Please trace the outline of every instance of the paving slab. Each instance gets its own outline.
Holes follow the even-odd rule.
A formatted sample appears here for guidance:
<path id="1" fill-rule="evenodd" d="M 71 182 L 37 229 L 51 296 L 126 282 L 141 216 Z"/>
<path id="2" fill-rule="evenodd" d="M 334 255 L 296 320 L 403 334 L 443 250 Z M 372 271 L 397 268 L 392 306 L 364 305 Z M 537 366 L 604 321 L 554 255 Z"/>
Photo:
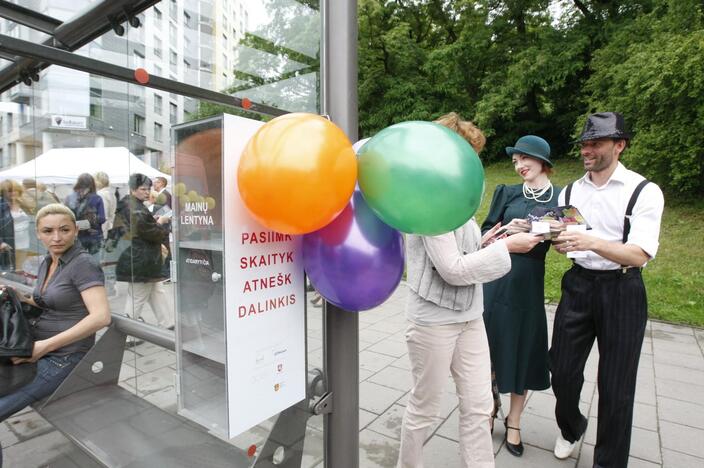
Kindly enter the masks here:
<path id="1" fill-rule="evenodd" d="M 396 341 L 389 339 L 383 339 L 366 349 L 370 351 L 379 353 L 391 356 L 395 358 L 401 357 L 407 354 L 408 350 L 407 346 L 405 342 Z"/>
<path id="2" fill-rule="evenodd" d="M 666 421 L 702 429 L 704 430 L 704 406 L 702 402 L 696 403 L 686 402 L 663 397 L 658 397 L 658 412 L 661 421 Z"/>
<path id="3" fill-rule="evenodd" d="M 663 449 L 663 468 L 701 468 L 704 464 L 704 459 L 667 449 Z"/>
<path id="4" fill-rule="evenodd" d="M 391 468 L 395 466 L 397 460 L 399 447 L 399 442 L 393 439 L 368 429 L 363 429 L 360 433 L 359 442 L 360 446 L 359 461 L 360 468 Z"/>
<path id="5" fill-rule="evenodd" d="M 364 369 L 374 373 L 378 372 L 397 360 L 397 358 L 365 349 L 359 353 L 359 365 L 360 369 Z"/>
<path id="6" fill-rule="evenodd" d="M 700 458 L 704 458 L 704 430 L 692 427 L 661 420 L 660 427 L 660 432 L 663 449 L 668 449 L 676 451 Z"/>
<path id="7" fill-rule="evenodd" d="M 388 366 L 367 379 L 367 381 L 375 383 L 406 392 L 412 388 L 413 384 L 413 379 L 411 373 L 406 370 L 391 366 Z"/>
<path id="8" fill-rule="evenodd" d="M 423 462 L 425 467 L 461 468 L 459 445 L 456 441 L 450 440 L 440 436 L 437 436 L 428 441 L 424 447 L 423 454 Z"/>
<path id="9" fill-rule="evenodd" d="M 394 389 L 381 385 L 365 381 L 360 383 L 360 394 L 359 399 L 361 408 L 380 415 L 390 407 L 403 395 L 402 391 Z"/>
<path id="10" fill-rule="evenodd" d="M 667 379 L 656 378 L 657 395 L 665 397 L 693 403 L 701 403 L 704 392 L 704 385 L 698 385 L 687 383 L 674 381 Z"/>
<path id="11" fill-rule="evenodd" d="M 704 386 L 704 371 L 691 369 L 684 367 L 660 363 L 656 363 L 654 369 L 656 377 L 673 382 L 680 382 L 703 386 Z"/>

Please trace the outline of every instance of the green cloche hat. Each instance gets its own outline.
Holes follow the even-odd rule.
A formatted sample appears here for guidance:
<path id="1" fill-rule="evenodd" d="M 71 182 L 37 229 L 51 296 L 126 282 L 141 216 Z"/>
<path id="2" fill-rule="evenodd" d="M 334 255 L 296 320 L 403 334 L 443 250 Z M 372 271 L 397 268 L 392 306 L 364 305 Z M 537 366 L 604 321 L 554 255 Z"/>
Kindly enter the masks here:
<path id="1" fill-rule="evenodd" d="M 519 138 L 513 147 L 506 147 L 506 153 L 510 156 L 516 153 L 520 153 L 546 162 L 551 167 L 554 165 L 550 159 L 550 146 L 547 141 L 540 137 L 533 135 L 527 135 Z"/>

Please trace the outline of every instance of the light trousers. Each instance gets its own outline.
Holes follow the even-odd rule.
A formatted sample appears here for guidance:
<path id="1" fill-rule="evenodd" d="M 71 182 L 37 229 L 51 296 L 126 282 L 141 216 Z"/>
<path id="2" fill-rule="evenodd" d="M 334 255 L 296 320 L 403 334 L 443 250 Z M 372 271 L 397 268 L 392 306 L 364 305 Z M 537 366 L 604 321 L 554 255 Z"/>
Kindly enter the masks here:
<path id="1" fill-rule="evenodd" d="M 128 293 L 125 304 L 125 314 L 135 319 L 141 318 L 143 311 L 144 305 L 148 302 L 157 320 L 159 326 L 165 328 L 172 327 L 174 324 L 172 300 L 166 292 L 164 285 L 160 282 L 128 282 Z"/>
<path id="2" fill-rule="evenodd" d="M 414 383 L 407 405 L 402 426 L 398 468 L 423 468 L 422 448 L 431 430 L 440 419 L 441 407 L 449 374 L 453 376 L 459 401 L 459 430 L 461 467 L 466 468 L 491 468 L 495 467 L 489 420 L 493 407 L 491 388 L 491 370 L 489 349 L 483 319 L 479 318 L 473 321 L 447 325 L 423 326 L 411 322 L 406 333 L 406 338 Z"/>

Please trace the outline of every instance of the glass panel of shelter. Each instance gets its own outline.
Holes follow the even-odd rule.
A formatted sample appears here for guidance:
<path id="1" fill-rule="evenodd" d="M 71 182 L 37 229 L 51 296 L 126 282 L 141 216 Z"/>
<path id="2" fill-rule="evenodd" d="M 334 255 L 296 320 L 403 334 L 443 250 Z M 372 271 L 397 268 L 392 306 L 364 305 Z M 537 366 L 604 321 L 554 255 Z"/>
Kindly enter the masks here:
<path id="1" fill-rule="evenodd" d="M 84 168 L 70 163 L 75 154 L 89 152 L 97 159 L 105 157 L 109 162 L 104 168 L 87 172 L 103 205 L 135 206 L 128 183 L 131 174 L 146 172 L 152 184 L 159 176 L 167 180 L 166 190 L 173 193 L 169 178 L 173 167 L 170 126 L 227 111 L 255 118 L 262 117 L 174 93 L 147 88 L 52 65 L 40 73 L 40 80 L 30 86 L 19 84 L 3 94 L 0 112 L 0 171 L 25 165 L 29 176 L 18 179 L 2 178 L 0 194 L 13 205 L 15 253 L 0 263 L 2 275 L 32 286 L 43 251 L 32 231 L 37 208 L 51 202 L 69 203 Z M 143 67 L 153 74 L 291 111 L 319 112 L 319 52 L 321 21 L 319 11 L 296 1 L 220 0 L 180 1 L 159 3 L 139 15 L 142 26 L 136 29 L 124 23 L 126 34 L 121 37 L 110 31 L 75 53 L 126 67 Z M 139 254 L 135 254 L 134 227 L 120 232 L 110 207 L 99 230 L 83 240 L 104 270 L 111 311 L 168 328 L 174 322 L 173 286 L 170 282 L 170 244 L 167 238 L 161 251 L 164 267 L 154 278 L 145 278 L 140 271 Z M 175 353 L 129 337 L 119 385 L 170 411 L 176 411 Z M 322 368 L 323 327 L 321 309 L 309 305 L 307 319 L 308 368 Z M 309 419 L 303 459 L 308 467 L 322 462 L 322 416 Z M 261 446 L 278 417 L 274 417 L 232 440 L 246 451 L 252 444 Z M 42 12 L 65 22 L 92 2 L 85 0 L 66 9 L 63 2 L 48 2 Z M 2 19 L 0 31 L 39 43 L 48 36 Z M 168 312 L 158 318 L 148 299 L 143 307 L 141 303 L 146 288 L 155 296 L 154 304 L 166 303 Z M 151 194 L 145 205 L 164 207 L 158 194 Z M 66 169 L 66 177 L 58 178 L 57 167 Z"/>

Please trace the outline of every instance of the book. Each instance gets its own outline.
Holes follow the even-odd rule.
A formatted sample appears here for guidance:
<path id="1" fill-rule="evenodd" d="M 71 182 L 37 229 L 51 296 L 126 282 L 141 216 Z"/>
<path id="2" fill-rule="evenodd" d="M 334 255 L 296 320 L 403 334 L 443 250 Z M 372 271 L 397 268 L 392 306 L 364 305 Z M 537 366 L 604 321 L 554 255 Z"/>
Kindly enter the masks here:
<path id="1" fill-rule="evenodd" d="M 544 222 L 557 221 L 566 225 L 585 225 L 587 229 L 591 229 L 587 221 L 577 208 L 571 205 L 564 205 L 566 206 L 549 207 L 537 206 L 528 215 L 526 219 L 530 222 Z"/>

